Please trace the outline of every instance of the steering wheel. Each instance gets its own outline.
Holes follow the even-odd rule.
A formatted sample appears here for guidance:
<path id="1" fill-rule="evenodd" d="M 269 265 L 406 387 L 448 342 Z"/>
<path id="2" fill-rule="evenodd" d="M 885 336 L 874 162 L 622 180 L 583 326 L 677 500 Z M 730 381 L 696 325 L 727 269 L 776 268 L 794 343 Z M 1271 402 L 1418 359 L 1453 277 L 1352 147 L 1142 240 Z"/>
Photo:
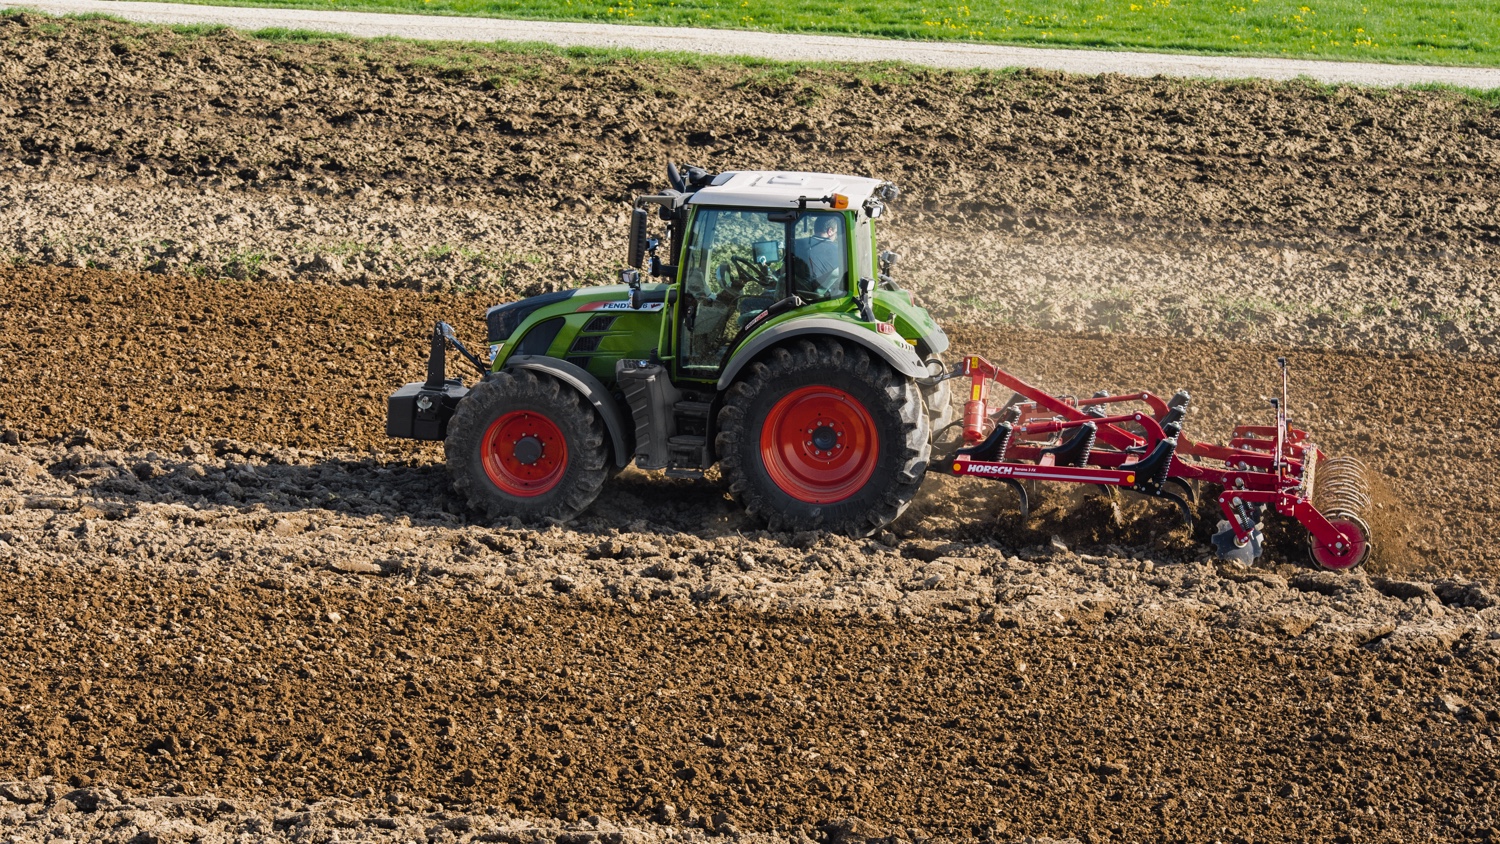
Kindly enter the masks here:
<path id="1" fill-rule="evenodd" d="M 733 291 L 738 275 L 729 262 L 718 264 L 714 273 L 714 284 L 706 290 L 707 298 L 711 299 L 725 291 Z"/>
<path id="2" fill-rule="evenodd" d="M 763 284 L 768 274 L 766 266 L 743 256 L 736 255 L 729 258 L 729 263 L 740 279 L 739 286 L 743 286 L 745 283 L 752 282 Z"/>

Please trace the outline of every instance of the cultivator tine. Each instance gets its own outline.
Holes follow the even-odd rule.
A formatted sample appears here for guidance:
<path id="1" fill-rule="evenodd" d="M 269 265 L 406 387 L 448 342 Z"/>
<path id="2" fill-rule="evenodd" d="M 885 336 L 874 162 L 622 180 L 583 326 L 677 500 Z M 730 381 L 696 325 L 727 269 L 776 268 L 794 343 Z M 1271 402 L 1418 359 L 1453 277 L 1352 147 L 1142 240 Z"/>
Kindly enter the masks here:
<path id="1" fill-rule="evenodd" d="M 1013 479 L 1003 479 L 1003 482 L 1014 490 L 1019 500 L 1019 519 L 1023 525 L 1029 517 L 1030 506 L 1029 503 L 1029 496 L 1027 491 L 1022 483 Z"/>
<path id="2" fill-rule="evenodd" d="M 1172 502 L 1179 510 L 1183 525 L 1190 528 L 1194 526 L 1195 520 L 1192 507 L 1184 497 L 1163 488 L 1154 493 L 1156 497 L 1164 498 Z"/>
<path id="3" fill-rule="evenodd" d="M 1164 484 L 1169 484 L 1181 490 L 1181 497 L 1191 503 L 1196 503 L 1197 499 L 1197 493 L 1191 484 L 1179 477 L 1168 477 Z"/>

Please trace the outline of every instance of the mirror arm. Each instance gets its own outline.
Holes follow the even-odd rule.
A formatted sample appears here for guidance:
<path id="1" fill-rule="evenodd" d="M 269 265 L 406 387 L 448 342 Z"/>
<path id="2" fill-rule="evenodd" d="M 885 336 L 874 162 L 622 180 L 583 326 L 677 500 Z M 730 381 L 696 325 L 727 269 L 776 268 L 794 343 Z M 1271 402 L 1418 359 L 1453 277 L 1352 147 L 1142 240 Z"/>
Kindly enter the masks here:
<path id="1" fill-rule="evenodd" d="M 874 285 L 874 281 L 866 277 L 859 278 L 857 301 L 861 320 L 868 322 L 876 322 L 872 304 L 872 292 Z"/>
<path id="2" fill-rule="evenodd" d="M 632 267 L 620 271 L 621 282 L 629 287 L 629 302 L 631 310 L 640 310 L 641 304 L 640 272 Z"/>

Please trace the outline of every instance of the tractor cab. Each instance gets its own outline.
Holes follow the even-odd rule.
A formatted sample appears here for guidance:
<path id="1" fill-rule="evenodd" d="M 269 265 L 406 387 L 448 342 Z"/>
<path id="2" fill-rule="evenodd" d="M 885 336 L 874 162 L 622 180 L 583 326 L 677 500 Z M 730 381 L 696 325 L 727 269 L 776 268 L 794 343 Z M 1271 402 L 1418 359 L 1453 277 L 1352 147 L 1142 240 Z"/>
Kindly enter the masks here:
<path id="1" fill-rule="evenodd" d="M 389 398 L 387 430 L 392 436 L 444 440 L 456 485 L 476 506 L 495 516 L 568 519 L 592 501 L 611 466 L 664 470 L 675 477 L 698 477 L 716 463 L 750 510 L 790 525 L 867 533 L 889 522 L 910 502 L 926 464 L 932 434 L 946 430 L 951 416 L 942 360 L 948 340 L 927 312 L 888 276 L 895 255 L 876 252 L 875 223 L 898 193 L 894 185 L 873 178 L 800 172 L 740 171 L 717 174 L 668 166 L 669 189 L 635 199 L 627 259 L 618 284 L 555 292 L 497 305 L 486 313 L 489 361 L 465 350 L 445 323 L 434 331 L 427 381 L 408 384 Z M 473 389 L 446 375 L 445 354 L 451 344 L 483 373 Z"/>
<path id="2" fill-rule="evenodd" d="M 799 315 L 863 311 L 869 306 L 877 272 L 872 221 L 882 214 L 885 200 L 896 195 L 894 186 L 874 179 L 822 174 L 754 171 L 732 172 L 712 176 L 690 168 L 686 178 L 679 176 L 670 191 L 638 198 L 631 243 L 646 243 L 645 249 L 632 255 L 632 265 L 671 282 L 671 312 L 664 315 L 660 357 L 671 361 L 675 377 L 689 381 L 717 381 L 740 341 L 774 317 L 795 311 Z M 661 243 L 643 234 L 648 216 L 640 211 L 655 204 L 670 231 L 670 261 L 663 261 L 655 254 Z"/>
<path id="3" fill-rule="evenodd" d="M 802 306 L 845 300 L 851 295 L 850 252 L 845 214 L 835 211 L 812 211 L 799 215 L 757 209 L 703 208 L 692 215 L 680 285 L 675 338 L 679 372 L 686 377 L 716 378 L 726 355 L 738 335 L 779 303 L 796 299 Z"/>

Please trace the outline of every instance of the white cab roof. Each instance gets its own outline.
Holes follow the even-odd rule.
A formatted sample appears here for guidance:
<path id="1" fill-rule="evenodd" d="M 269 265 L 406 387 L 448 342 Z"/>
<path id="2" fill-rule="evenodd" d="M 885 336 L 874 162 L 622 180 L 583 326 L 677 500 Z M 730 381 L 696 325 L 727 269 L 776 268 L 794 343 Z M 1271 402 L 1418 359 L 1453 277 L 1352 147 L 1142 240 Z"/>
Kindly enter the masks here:
<path id="1" fill-rule="evenodd" d="M 715 176 L 714 184 L 695 192 L 688 203 L 695 205 L 719 205 L 740 207 L 797 208 L 799 198 L 805 197 L 810 200 L 808 208 L 819 209 L 828 207 L 816 201 L 835 193 L 848 197 L 850 209 L 858 209 L 882 181 L 864 177 L 818 173 L 775 171 L 730 171 Z"/>

